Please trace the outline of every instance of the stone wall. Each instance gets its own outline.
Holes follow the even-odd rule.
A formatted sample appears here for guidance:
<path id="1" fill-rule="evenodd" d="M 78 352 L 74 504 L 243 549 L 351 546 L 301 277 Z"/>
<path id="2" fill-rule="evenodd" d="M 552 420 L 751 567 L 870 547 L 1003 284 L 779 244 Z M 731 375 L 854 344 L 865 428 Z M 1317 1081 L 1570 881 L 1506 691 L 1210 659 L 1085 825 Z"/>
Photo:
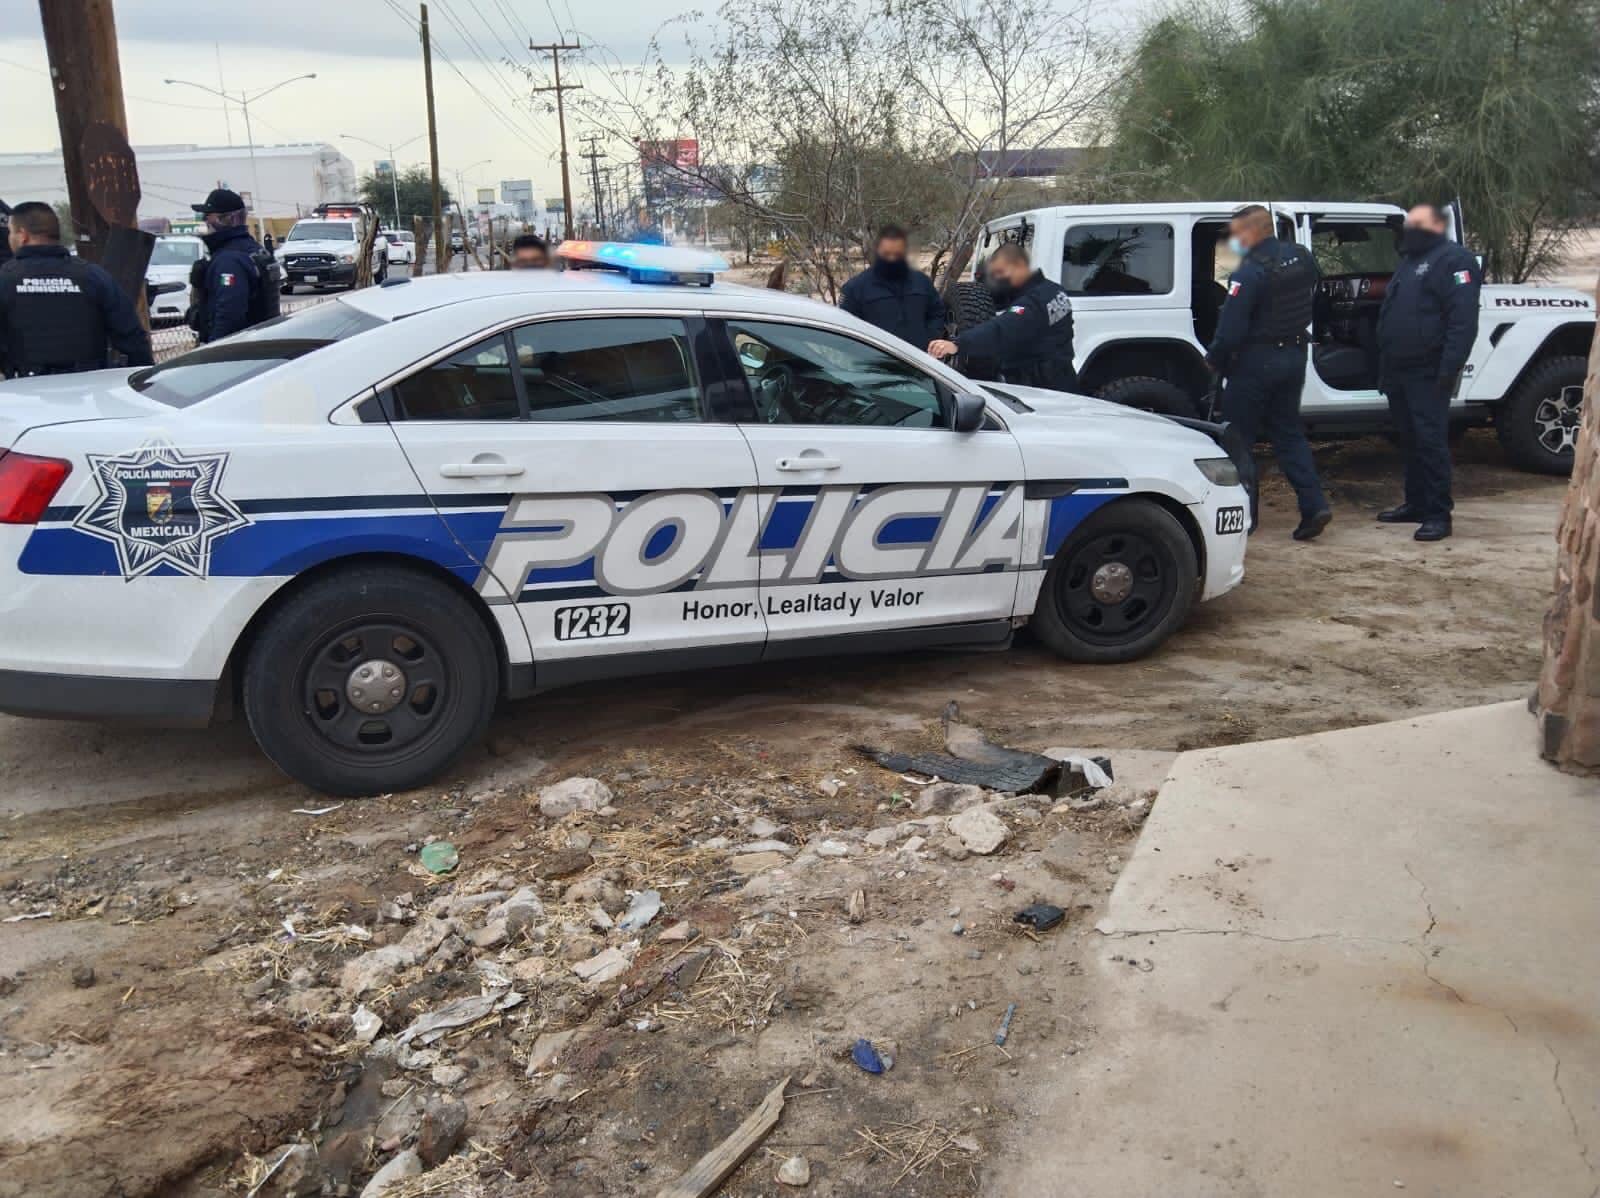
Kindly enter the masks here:
<path id="1" fill-rule="evenodd" d="M 1544 661 L 1536 700 L 1542 754 L 1564 768 L 1600 770 L 1600 341 L 1598 337 L 1592 350 L 1575 465 L 1557 533 L 1558 559 L 1554 591 L 1544 622 Z"/>

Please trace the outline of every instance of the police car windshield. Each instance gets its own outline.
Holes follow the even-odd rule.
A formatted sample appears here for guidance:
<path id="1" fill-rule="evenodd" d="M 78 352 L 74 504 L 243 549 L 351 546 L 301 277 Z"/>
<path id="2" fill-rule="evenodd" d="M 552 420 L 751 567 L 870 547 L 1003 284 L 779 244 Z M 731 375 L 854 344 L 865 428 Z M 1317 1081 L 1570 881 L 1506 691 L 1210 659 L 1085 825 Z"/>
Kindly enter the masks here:
<path id="1" fill-rule="evenodd" d="M 129 385 L 148 397 L 175 408 L 186 408 L 284 363 L 386 323 L 337 300 L 272 319 L 212 345 L 203 346 L 169 361 L 145 369 L 130 377 Z"/>
<path id="2" fill-rule="evenodd" d="M 198 259 L 201 247 L 199 241 L 159 239 L 153 248 L 149 262 L 150 266 L 181 265 L 189 265 Z"/>
<path id="3" fill-rule="evenodd" d="M 291 241 L 300 240 L 355 241 L 355 230 L 352 224 L 341 222 L 328 221 L 326 222 L 299 222 L 291 230 L 287 239 Z"/>

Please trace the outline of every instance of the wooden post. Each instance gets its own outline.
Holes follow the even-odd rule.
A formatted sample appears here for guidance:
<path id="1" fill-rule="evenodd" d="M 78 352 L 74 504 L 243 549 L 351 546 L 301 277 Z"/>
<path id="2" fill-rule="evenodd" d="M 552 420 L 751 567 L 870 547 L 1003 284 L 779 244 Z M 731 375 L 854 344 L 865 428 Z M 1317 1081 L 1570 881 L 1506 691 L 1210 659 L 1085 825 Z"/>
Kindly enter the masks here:
<path id="1" fill-rule="evenodd" d="M 423 51 L 426 105 L 432 188 L 433 224 L 435 237 L 436 273 L 448 273 L 448 238 L 443 219 L 443 210 L 431 59 L 431 45 L 427 6 L 424 2 L 420 7 L 420 35 Z M 460 196 L 457 200 L 459 210 Z"/>
<path id="2" fill-rule="evenodd" d="M 572 239 L 574 234 L 573 221 L 573 206 L 566 132 L 564 117 L 564 91 L 581 89 L 582 84 L 562 84 L 560 70 L 560 56 L 563 51 L 579 51 L 582 45 L 564 43 L 537 45 L 530 42 L 529 51 L 550 53 L 553 61 L 554 85 L 530 89 L 533 93 L 554 92 L 556 101 L 560 142 L 560 158 L 562 174 L 565 238 Z"/>
<path id="3" fill-rule="evenodd" d="M 1572 475 L 1557 534 L 1558 554 L 1553 596 L 1544 621 L 1544 661 L 1536 698 L 1541 753 L 1560 767 L 1576 770 L 1600 770 L 1600 341 L 1592 346 Z"/>
<path id="4" fill-rule="evenodd" d="M 83 151 L 83 135 L 96 123 L 108 124 L 126 138 L 127 126 L 112 0 L 40 0 L 40 11 L 54 94 L 71 214 L 76 231 L 78 252 L 86 261 L 99 262 L 103 258 L 110 225 L 90 197 L 87 159 Z"/>

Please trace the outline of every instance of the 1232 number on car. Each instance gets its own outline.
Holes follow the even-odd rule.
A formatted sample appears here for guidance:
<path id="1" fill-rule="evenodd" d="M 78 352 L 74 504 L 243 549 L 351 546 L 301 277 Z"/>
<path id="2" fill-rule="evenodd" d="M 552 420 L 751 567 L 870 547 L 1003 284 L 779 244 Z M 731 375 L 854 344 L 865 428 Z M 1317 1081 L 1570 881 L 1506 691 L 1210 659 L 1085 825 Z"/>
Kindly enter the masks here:
<path id="1" fill-rule="evenodd" d="M 562 641 L 607 638 L 625 636 L 630 632 L 630 606 L 625 603 L 604 603 L 570 606 L 558 609 L 554 613 L 556 639 Z"/>
<path id="2" fill-rule="evenodd" d="M 1221 534 L 1236 534 L 1245 532 L 1245 509 L 1241 506 L 1221 507 L 1216 513 L 1216 533 Z"/>

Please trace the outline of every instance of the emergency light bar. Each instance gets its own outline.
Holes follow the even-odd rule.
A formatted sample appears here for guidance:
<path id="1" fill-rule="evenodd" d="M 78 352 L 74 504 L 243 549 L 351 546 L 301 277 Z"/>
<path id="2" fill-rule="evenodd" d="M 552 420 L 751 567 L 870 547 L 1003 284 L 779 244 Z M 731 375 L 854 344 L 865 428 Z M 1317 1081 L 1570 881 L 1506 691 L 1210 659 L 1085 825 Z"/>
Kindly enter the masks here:
<path id="1" fill-rule="evenodd" d="M 633 283 L 711 286 L 716 274 L 729 270 L 729 263 L 719 255 L 699 249 L 645 244 L 567 240 L 558 245 L 557 253 L 575 269 L 602 269 L 626 273 Z"/>

